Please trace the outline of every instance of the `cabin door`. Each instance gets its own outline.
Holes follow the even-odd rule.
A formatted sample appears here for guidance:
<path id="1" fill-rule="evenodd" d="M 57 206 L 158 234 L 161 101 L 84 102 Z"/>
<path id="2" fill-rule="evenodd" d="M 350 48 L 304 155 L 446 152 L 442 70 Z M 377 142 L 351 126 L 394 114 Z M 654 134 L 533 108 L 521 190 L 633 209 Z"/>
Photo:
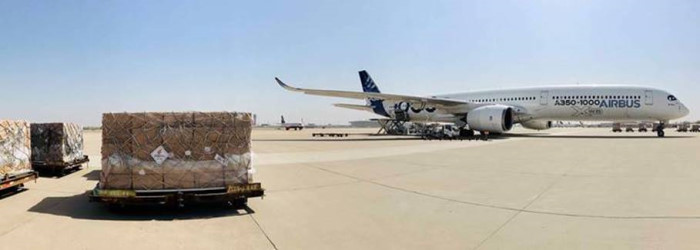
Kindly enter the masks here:
<path id="1" fill-rule="evenodd" d="M 541 105 L 548 105 L 549 93 L 549 91 L 541 91 L 540 102 Z"/>
<path id="2" fill-rule="evenodd" d="M 653 91 L 647 90 L 645 92 L 645 104 L 648 105 L 653 105 Z"/>

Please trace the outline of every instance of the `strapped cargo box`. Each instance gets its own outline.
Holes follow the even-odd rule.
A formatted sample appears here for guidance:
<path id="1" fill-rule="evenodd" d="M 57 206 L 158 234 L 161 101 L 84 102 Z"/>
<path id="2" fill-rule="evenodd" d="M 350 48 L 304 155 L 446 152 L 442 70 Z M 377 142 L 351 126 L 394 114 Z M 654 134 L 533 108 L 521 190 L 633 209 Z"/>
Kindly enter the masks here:
<path id="1" fill-rule="evenodd" d="M 83 130 L 80 125 L 69 123 L 32 123 L 31 128 L 32 158 L 32 162 L 34 169 L 39 171 L 46 170 L 55 173 L 61 173 L 67 170 L 78 168 L 84 163 L 90 161 L 83 153 Z"/>
<path id="2" fill-rule="evenodd" d="M 15 187 L 20 187 L 23 183 L 36 179 L 37 175 L 32 169 L 30 158 L 31 152 L 30 126 L 28 122 L 24 121 L 18 121 L 0 120 L 0 190 Z"/>
<path id="3" fill-rule="evenodd" d="M 204 191 L 210 195 L 212 190 L 220 190 L 213 193 L 228 194 L 227 190 L 250 186 L 252 169 L 251 154 L 251 137 L 252 124 L 251 113 L 213 112 L 172 112 L 170 113 L 108 113 L 103 115 L 102 171 L 97 189 L 93 191 L 91 197 L 100 201 L 100 196 L 94 194 L 127 193 L 175 193 Z M 118 192 L 105 192 L 105 190 L 123 190 Z M 251 192 L 262 194 L 262 188 L 257 192 Z"/>

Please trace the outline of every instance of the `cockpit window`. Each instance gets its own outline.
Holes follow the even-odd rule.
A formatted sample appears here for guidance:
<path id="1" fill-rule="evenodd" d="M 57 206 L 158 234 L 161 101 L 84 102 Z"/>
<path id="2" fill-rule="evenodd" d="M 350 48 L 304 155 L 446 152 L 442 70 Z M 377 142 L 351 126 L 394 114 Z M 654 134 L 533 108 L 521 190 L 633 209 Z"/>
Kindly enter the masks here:
<path id="1" fill-rule="evenodd" d="M 677 98 L 675 96 L 671 95 L 669 95 L 668 98 L 669 101 L 677 101 Z"/>

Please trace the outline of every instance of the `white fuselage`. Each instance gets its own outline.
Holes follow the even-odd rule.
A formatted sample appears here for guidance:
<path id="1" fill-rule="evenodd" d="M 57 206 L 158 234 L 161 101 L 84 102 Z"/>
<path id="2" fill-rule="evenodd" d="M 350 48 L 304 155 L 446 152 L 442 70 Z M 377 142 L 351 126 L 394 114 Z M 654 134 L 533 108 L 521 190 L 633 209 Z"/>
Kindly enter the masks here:
<path id="1" fill-rule="evenodd" d="M 513 107 L 517 116 L 515 121 L 522 122 L 532 120 L 581 121 L 667 121 L 680 118 L 688 114 L 689 110 L 671 94 L 663 90 L 645 87 L 623 86 L 568 86 L 566 87 L 542 87 L 472 92 L 455 94 L 440 95 L 435 97 L 465 101 L 481 106 L 499 104 Z M 420 122 L 455 122 L 455 110 L 446 111 L 429 107 L 412 107 L 406 103 L 384 102 L 384 108 L 391 117 L 396 117 L 396 110 L 407 110 L 410 120 Z M 465 107 L 463 114 L 468 112 L 471 107 Z"/>

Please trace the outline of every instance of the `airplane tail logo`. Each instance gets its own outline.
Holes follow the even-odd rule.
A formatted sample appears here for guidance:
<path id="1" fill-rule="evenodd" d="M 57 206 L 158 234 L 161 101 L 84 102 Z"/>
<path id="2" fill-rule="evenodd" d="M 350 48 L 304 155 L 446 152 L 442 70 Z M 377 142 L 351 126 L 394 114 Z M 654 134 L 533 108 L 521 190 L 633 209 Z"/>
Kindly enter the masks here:
<path id="1" fill-rule="evenodd" d="M 359 72 L 362 88 L 363 88 L 363 92 L 368 93 L 381 93 L 378 87 L 368 73 L 364 70 Z M 391 116 L 385 111 L 383 100 L 376 99 L 372 98 L 367 98 L 367 105 L 372 107 L 373 110 L 376 114 L 387 117 Z"/>
<path id="2" fill-rule="evenodd" d="M 363 70 L 359 72 L 360 78 L 364 92 L 373 93 L 380 93 L 380 91 L 377 86 L 373 80 L 367 72 Z"/>

